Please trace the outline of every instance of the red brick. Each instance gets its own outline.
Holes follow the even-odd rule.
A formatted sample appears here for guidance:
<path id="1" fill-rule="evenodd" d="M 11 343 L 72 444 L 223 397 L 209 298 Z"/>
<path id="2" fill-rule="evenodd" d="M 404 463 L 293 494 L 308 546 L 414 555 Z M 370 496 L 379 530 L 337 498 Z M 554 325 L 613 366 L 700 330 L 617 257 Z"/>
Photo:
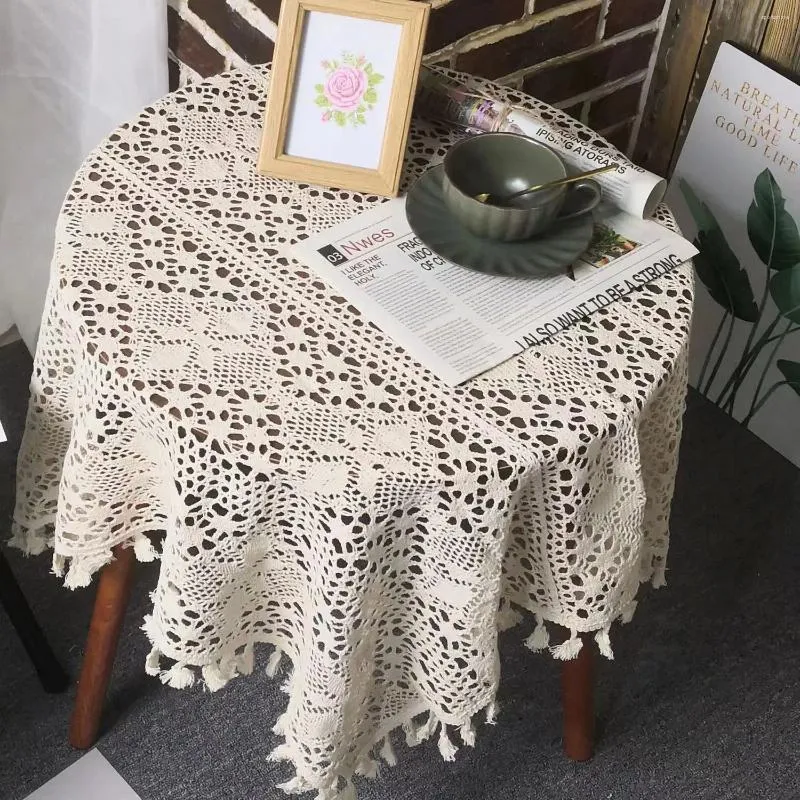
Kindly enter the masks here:
<path id="1" fill-rule="evenodd" d="M 178 62 L 170 56 L 168 59 L 168 82 L 169 90 L 172 91 L 180 87 L 180 71 Z"/>
<path id="2" fill-rule="evenodd" d="M 263 63 L 271 60 L 274 48 L 273 42 L 249 23 L 223 0 L 189 0 L 189 8 L 205 21 L 228 44 L 248 63 L 255 64 Z"/>
<path id="3" fill-rule="evenodd" d="M 607 82 L 613 81 L 647 68 L 655 40 L 655 33 L 650 33 L 613 45 L 595 53 L 580 55 L 563 64 L 534 73 L 526 78 L 523 85 L 524 91 L 548 103 L 557 103 L 588 91 Z"/>
<path id="4" fill-rule="evenodd" d="M 637 114 L 642 88 L 642 83 L 638 82 L 591 101 L 588 119 L 588 124 L 597 131 L 611 126 Z"/>
<path id="5" fill-rule="evenodd" d="M 525 0 L 453 0 L 446 5 L 431 11 L 425 45 L 425 52 L 435 51 L 469 34 L 490 26 L 507 23 L 521 18 L 525 11 Z"/>
<path id="6" fill-rule="evenodd" d="M 527 66 L 586 47 L 594 41 L 599 15 L 599 7 L 557 18 L 519 34 L 459 55 L 457 59 L 457 69 L 489 78 L 496 78 Z"/>
<path id="7" fill-rule="evenodd" d="M 202 36 L 171 7 L 167 7 L 168 29 L 168 47 L 177 60 L 189 66 L 204 78 L 223 70 L 226 63 L 224 57 L 205 41 Z M 174 76 L 170 76 L 171 82 Z"/>
<path id="8" fill-rule="evenodd" d="M 534 12 L 536 13 L 551 9 L 565 4 L 573 0 L 535 0 L 534 5 Z"/>
<path id="9" fill-rule="evenodd" d="M 272 21 L 277 22 L 279 17 L 281 4 L 281 0 L 252 0 L 253 3 L 269 17 Z"/>
<path id="10" fill-rule="evenodd" d="M 665 0 L 610 0 L 610 4 L 606 19 L 604 36 L 607 38 L 621 32 L 653 21 L 658 18 L 663 8 Z"/>

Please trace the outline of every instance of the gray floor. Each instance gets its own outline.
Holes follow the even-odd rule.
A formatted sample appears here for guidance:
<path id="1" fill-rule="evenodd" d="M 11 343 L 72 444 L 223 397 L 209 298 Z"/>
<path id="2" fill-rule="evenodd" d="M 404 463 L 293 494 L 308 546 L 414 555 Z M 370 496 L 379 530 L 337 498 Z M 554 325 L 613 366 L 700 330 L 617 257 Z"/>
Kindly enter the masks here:
<path id="1" fill-rule="evenodd" d="M 398 745 L 399 766 L 359 785 L 361 800 L 428 800 L 432 798 L 583 798 L 587 800 L 790 799 L 800 798 L 800 499 L 797 470 L 698 396 L 690 396 L 673 519 L 673 538 L 668 587 L 644 597 L 633 623 L 613 633 L 616 661 L 602 664 L 598 694 L 599 740 L 595 760 L 585 765 L 570 764 L 560 754 L 557 668 L 549 659 L 529 653 L 520 644 L 529 627 L 508 633 L 503 640 L 502 714 L 497 727 L 481 727 L 475 751 L 463 750 L 454 764 L 444 764 L 431 743 L 410 751 Z M 284 797 L 272 787 L 287 767 L 266 762 L 263 755 L 277 743 L 269 730 L 286 699 L 260 671 L 214 695 L 170 690 L 144 675 L 145 639 L 138 629 L 155 572 L 142 569 L 113 679 L 106 730 L 99 748 L 144 800 L 249 800 Z M 72 695 L 44 696 L 4 615 L 0 614 L 0 799 L 20 799 L 78 757 L 65 742 Z M 68 593 L 48 572 L 47 557 L 24 559 L 13 553 L 11 561 L 60 658 L 76 674 L 91 603 L 91 589 Z M 13 389 L 0 398 L 0 414 L 13 441 L 21 431 L 28 360 L 21 344 L 0 349 L 0 382 Z M 10 516 L 14 442 L 0 450 L 0 521 Z"/>

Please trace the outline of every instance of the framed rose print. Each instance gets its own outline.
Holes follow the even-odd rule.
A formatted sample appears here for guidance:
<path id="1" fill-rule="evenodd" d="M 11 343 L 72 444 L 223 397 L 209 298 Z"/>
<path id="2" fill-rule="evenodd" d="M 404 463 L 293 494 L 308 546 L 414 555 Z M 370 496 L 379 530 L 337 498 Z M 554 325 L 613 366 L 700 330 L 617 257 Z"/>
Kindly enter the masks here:
<path id="1" fill-rule="evenodd" d="M 429 10 L 428 3 L 411 0 L 283 0 L 280 17 L 258 165 L 262 174 L 388 196 L 397 195 Z"/>

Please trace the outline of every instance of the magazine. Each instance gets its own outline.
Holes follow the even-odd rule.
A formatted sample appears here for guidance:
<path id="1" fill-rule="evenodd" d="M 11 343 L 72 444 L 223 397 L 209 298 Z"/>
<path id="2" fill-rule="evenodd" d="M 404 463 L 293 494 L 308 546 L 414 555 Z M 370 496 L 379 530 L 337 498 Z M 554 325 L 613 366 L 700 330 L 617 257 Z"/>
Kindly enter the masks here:
<path id="1" fill-rule="evenodd" d="M 698 252 L 692 244 L 653 221 L 640 220 L 607 204 L 595 212 L 595 232 L 586 254 L 561 274 L 523 278 L 488 275 L 453 264 L 429 250 L 413 233 L 406 218 L 404 197 L 386 202 L 289 248 L 289 254 L 310 267 L 422 364 L 451 385 L 459 384 L 560 332 L 571 324 L 659 277 Z"/>

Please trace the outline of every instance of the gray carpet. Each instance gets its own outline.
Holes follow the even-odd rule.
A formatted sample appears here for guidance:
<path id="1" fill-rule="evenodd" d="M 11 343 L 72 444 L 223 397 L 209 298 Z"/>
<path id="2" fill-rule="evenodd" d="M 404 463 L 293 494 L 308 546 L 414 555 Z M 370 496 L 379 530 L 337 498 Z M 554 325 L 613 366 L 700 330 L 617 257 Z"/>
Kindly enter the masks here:
<path id="1" fill-rule="evenodd" d="M 531 626 L 511 631 L 503 639 L 502 713 L 497 727 L 481 726 L 476 749 L 463 749 L 453 765 L 442 762 L 433 742 L 409 751 L 398 743 L 399 766 L 383 770 L 380 780 L 360 782 L 361 800 L 585 798 L 589 800 L 668 800 L 746 798 L 795 799 L 800 797 L 800 498 L 796 469 L 697 395 L 689 398 L 674 515 L 668 588 L 646 592 L 633 623 L 612 632 L 616 661 L 601 663 L 597 703 L 600 730 L 596 758 L 586 765 L 571 764 L 560 753 L 558 671 L 551 659 L 531 654 L 520 644 Z M 286 775 L 287 767 L 266 762 L 264 756 L 277 742 L 269 730 L 286 700 L 261 670 L 214 695 L 170 690 L 143 674 L 146 640 L 138 629 L 156 573 L 153 569 L 141 569 L 115 671 L 100 750 L 144 800 L 250 800 L 285 797 L 272 786 Z M 78 757 L 65 742 L 72 692 L 56 697 L 44 695 L 6 618 L 0 612 L 0 799 L 21 799 Z M 10 560 L 55 649 L 73 675 L 77 672 L 92 599 L 92 589 L 68 593 L 48 571 L 48 557 L 25 559 L 12 551 Z M 0 400 L 0 416 L 16 441 L 22 428 L 29 360 L 21 344 L 0 349 L 0 382 L 7 388 Z M 10 517 L 15 442 L 0 448 L 0 520 Z"/>

